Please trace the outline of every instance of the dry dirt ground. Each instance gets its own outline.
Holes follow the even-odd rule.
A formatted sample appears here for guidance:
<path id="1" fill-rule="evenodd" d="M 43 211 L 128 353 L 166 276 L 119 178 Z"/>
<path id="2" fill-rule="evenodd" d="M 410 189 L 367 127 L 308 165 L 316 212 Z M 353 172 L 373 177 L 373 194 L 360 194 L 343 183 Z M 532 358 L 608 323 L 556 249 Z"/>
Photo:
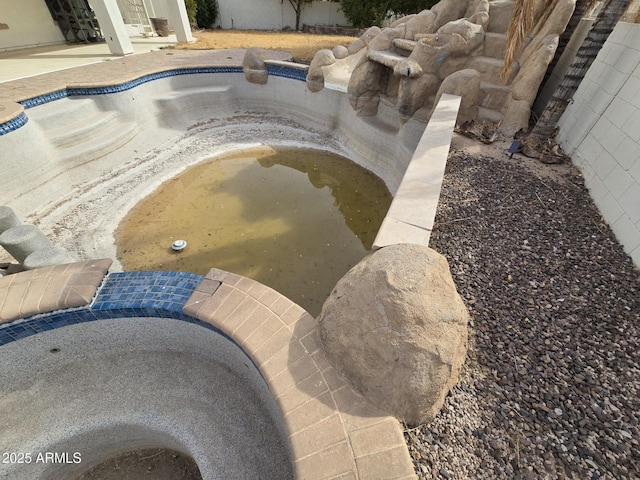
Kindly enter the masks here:
<path id="1" fill-rule="evenodd" d="M 330 35 L 307 34 L 301 32 L 267 31 L 221 30 L 208 30 L 193 32 L 197 42 L 190 44 L 180 44 L 174 48 L 181 49 L 219 49 L 259 47 L 267 49 L 282 50 L 290 53 L 297 62 L 309 63 L 318 50 L 327 48 L 331 49 L 338 44 L 348 46 L 357 37 Z"/>

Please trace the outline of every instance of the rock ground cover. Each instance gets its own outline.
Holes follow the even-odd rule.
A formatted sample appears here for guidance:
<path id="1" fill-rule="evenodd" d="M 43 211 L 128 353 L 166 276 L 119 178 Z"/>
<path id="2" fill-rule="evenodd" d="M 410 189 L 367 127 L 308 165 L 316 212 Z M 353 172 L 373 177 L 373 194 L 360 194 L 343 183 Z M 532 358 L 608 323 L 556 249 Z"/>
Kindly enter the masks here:
<path id="1" fill-rule="evenodd" d="M 457 288 L 471 313 L 469 353 L 460 382 L 453 390 L 437 418 L 429 425 L 406 430 L 405 437 L 420 478 L 532 478 L 621 479 L 640 478 L 639 371 L 640 275 L 596 209 L 576 168 L 543 166 L 518 155 L 510 160 L 502 151 L 483 147 L 484 155 L 461 149 L 451 151 L 430 246 L 447 256 Z"/>

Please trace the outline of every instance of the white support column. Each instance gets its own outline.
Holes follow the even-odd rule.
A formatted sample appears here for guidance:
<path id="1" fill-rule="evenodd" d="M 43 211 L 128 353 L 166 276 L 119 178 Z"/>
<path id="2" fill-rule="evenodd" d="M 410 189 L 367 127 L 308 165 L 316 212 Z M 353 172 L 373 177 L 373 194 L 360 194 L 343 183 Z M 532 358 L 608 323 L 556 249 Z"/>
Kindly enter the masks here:
<path id="1" fill-rule="evenodd" d="M 194 37 L 192 36 L 187 13 L 185 4 L 183 0 L 167 0 L 168 18 L 169 25 L 174 29 L 176 36 L 178 42 L 186 42 L 190 43 L 195 41 Z"/>
<path id="2" fill-rule="evenodd" d="M 117 55 L 126 55 L 134 52 L 132 44 L 130 40 L 119 9 L 115 0 L 89 0 L 89 4 L 94 11 L 108 46 L 112 54 Z"/>

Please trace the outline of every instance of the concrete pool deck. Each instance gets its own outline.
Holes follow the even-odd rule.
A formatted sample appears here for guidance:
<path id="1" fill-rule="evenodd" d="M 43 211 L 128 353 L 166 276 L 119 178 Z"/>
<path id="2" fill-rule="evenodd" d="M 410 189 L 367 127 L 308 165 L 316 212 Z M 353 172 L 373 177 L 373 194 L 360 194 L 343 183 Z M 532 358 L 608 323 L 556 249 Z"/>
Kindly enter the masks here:
<path id="1" fill-rule="evenodd" d="M 4 51 L 0 51 L 0 83 L 13 80 L 30 77 L 81 66 L 124 58 L 111 53 L 106 42 L 102 43 L 82 44 L 61 44 Z M 164 37 L 151 37 L 135 36 L 130 38 L 134 51 L 132 55 L 146 53 L 164 48 L 173 46 L 178 44 L 175 34 Z"/>

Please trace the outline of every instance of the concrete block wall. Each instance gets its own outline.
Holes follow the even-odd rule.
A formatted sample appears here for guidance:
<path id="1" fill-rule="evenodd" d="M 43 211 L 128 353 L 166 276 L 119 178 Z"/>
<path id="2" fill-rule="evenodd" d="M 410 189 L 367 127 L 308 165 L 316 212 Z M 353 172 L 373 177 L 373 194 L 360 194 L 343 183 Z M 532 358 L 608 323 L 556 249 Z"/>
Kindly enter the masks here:
<path id="1" fill-rule="evenodd" d="M 288 0 L 262 0 L 257 3 L 251 0 L 218 0 L 219 14 L 215 24 L 224 29 L 247 29 L 270 30 L 280 30 L 286 27 L 295 28 L 295 13 Z M 339 25 L 344 26 L 350 24 L 339 9 L 339 2 L 314 1 L 310 4 L 306 5 L 302 11 L 300 19 L 300 29 L 303 24 L 314 25 Z"/>
<path id="2" fill-rule="evenodd" d="M 590 69 L 560 121 L 558 139 L 563 148 L 583 174 L 586 186 L 604 218 L 636 265 L 640 267 L 640 24 L 620 22 L 615 28 Z"/>

